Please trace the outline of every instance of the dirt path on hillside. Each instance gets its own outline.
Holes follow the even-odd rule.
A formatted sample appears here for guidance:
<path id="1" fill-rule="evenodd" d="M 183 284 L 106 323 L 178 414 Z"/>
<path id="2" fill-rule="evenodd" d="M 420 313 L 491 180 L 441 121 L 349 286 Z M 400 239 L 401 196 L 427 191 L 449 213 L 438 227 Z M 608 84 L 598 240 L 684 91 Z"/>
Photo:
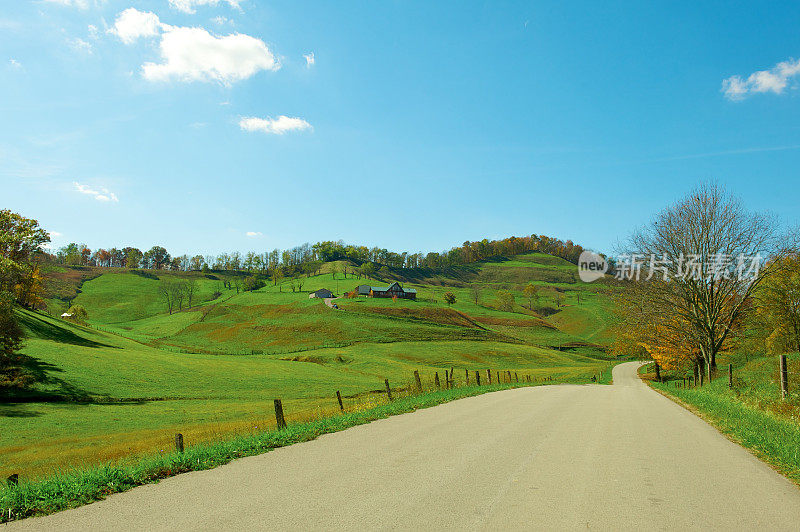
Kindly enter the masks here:
<path id="1" fill-rule="evenodd" d="M 795 486 L 694 415 L 645 386 L 636 375 L 637 362 L 615 367 L 613 385 L 557 385 L 495 392 L 383 420 L 257 456 L 241 459 L 213 470 L 185 474 L 120 494 L 101 502 L 48 517 L 17 522 L 0 531 L 44 529 L 168 530 L 229 529 L 497 529 L 745 529 L 796 530 L 800 521 L 800 491 Z"/>
<path id="2" fill-rule="evenodd" d="M 333 306 L 333 301 L 339 298 L 337 297 L 333 297 L 335 298 L 324 298 L 324 301 L 327 306 L 331 308 L 335 308 Z"/>

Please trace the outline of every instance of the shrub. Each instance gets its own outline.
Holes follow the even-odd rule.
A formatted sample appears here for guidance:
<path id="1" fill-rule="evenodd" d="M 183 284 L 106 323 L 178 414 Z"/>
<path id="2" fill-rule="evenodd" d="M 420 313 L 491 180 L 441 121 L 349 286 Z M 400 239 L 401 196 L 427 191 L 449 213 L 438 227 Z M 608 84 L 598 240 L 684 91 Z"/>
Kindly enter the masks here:
<path id="1" fill-rule="evenodd" d="M 70 319 L 78 323 L 85 323 L 88 318 L 88 313 L 84 307 L 80 305 L 74 305 L 69 308 L 67 312 L 69 314 L 71 314 Z"/>
<path id="2" fill-rule="evenodd" d="M 243 291 L 251 291 L 259 289 L 265 286 L 266 284 L 264 281 L 254 276 L 249 276 L 243 279 Z"/>

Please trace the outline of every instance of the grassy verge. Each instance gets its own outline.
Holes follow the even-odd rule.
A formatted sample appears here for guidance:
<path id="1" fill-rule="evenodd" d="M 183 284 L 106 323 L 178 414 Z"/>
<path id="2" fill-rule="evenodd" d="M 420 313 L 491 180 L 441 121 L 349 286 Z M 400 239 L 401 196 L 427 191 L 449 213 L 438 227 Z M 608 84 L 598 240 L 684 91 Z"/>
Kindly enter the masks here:
<path id="1" fill-rule="evenodd" d="M 654 376 L 644 373 L 644 378 L 654 389 L 684 405 L 710 423 L 732 440 L 748 449 L 800 486 L 800 426 L 796 420 L 763 409 L 763 404 L 744 400 L 736 389 L 728 389 L 727 378 L 719 378 L 701 388 L 682 389 L 682 383 L 674 380 L 660 383 L 649 380 Z"/>
<path id="2" fill-rule="evenodd" d="M 26 482 L 22 479 L 18 485 L 0 488 L 0 522 L 48 514 L 100 500 L 111 494 L 126 491 L 132 488 L 185 472 L 208 469 L 227 463 L 237 458 L 259 454 L 281 447 L 314 439 L 323 434 L 330 433 L 391 416 L 493 391 L 555 383 L 551 382 L 498 384 L 487 386 L 468 386 L 402 397 L 392 402 L 366 409 L 289 425 L 286 429 L 240 435 L 230 440 L 187 447 L 183 453 L 176 452 L 145 458 L 133 464 L 111 463 L 87 469 L 67 472 L 43 480 Z M 568 379 L 560 382 L 585 382 L 585 379 Z"/>

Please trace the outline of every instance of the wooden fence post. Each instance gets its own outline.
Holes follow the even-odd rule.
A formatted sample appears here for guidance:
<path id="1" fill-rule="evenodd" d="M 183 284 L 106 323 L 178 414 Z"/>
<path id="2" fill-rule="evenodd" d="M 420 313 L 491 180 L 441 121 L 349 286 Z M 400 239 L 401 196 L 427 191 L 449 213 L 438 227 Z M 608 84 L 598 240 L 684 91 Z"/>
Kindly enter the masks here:
<path id="1" fill-rule="evenodd" d="M 480 373 L 477 369 L 475 372 L 475 377 L 477 386 L 479 386 L 481 385 L 480 378 Z"/>
<path id="2" fill-rule="evenodd" d="M 465 385 L 469 386 L 469 370 L 465 368 Z"/>
<path id="3" fill-rule="evenodd" d="M 455 368 L 451 367 L 450 372 L 450 386 L 452 389 L 455 385 L 454 378 L 454 369 Z"/>
<path id="4" fill-rule="evenodd" d="M 341 411 L 344 411 L 344 408 L 342 398 L 340 393 L 341 392 L 337 390 L 336 394 L 339 406 Z"/>
<path id="5" fill-rule="evenodd" d="M 518 373 L 516 372 L 514 372 L 515 379 L 515 383 L 516 381 L 518 384 L 519 380 Z"/>
<path id="6" fill-rule="evenodd" d="M 389 378 L 385 379 L 385 387 L 387 395 L 389 401 L 392 401 L 392 396 L 390 387 L 388 379 Z"/>
<path id="7" fill-rule="evenodd" d="M 282 430 L 282 429 L 286 428 L 286 423 L 282 406 L 281 399 L 274 399 L 274 406 L 277 426 L 278 430 Z"/>
<path id="8" fill-rule="evenodd" d="M 19 474 L 15 473 L 14 473 L 7 478 L 7 484 L 10 486 L 17 486 L 19 481 Z"/>
<path id="9" fill-rule="evenodd" d="M 511 374 L 510 370 L 507 370 L 507 382 L 510 383 L 511 381 Z"/>
<path id="10" fill-rule="evenodd" d="M 728 365 L 728 384 L 729 388 L 733 388 L 733 382 L 732 365 L 730 362 Z"/>
<path id="11" fill-rule="evenodd" d="M 487 380 L 489 385 L 493 384 L 492 383 L 491 372 L 488 368 L 487 371 Z"/>
<path id="12" fill-rule="evenodd" d="M 440 388 L 440 382 L 438 374 L 438 372 L 435 372 L 435 385 L 437 389 Z"/>
<path id="13" fill-rule="evenodd" d="M 175 447 L 177 452 L 182 453 L 184 452 L 184 443 L 183 436 L 180 432 L 175 435 Z"/>
<path id="14" fill-rule="evenodd" d="M 660 366 L 659 366 L 658 362 L 654 362 L 655 373 L 656 381 L 661 382 Z"/>
<path id="15" fill-rule="evenodd" d="M 780 355 L 779 358 L 780 375 L 781 389 L 781 398 L 785 400 L 788 398 L 789 391 L 788 386 L 788 372 L 786 355 Z"/>
<path id="16" fill-rule="evenodd" d="M 420 377 L 418 370 L 414 370 L 414 377 L 417 389 L 420 393 L 422 390 L 422 385 Z"/>

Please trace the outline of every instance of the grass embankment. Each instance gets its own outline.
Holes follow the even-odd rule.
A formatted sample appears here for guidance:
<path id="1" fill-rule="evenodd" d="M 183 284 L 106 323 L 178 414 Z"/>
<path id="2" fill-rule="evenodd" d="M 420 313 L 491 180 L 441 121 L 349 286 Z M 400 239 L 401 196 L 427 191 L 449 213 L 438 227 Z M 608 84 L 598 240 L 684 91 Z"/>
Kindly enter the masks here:
<path id="1" fill-rule="evenodd" d="M 227 463 L 237 458 L 259 454 L 280 447 L 314 439 L 323 434 L 334 432 L 398 414 L 409 412 L 462 398 L 495 391 L 533 385 L 552 384 L 551 382 L 529 383 L 507 383 L 446 389 L 396 398 L 392 402 L 300 423 L 289 424 L 284 430 L 272 430 L 240 434 L 227 441 L 189 445 L 182 454 L 176 451 L 144 458 L 134 462 L 111 463 L 86 469 L 64 472 L 40 481 L 26 481 L 22 479 L 18 485 L 0 488 L 0 522 L 47 514 L 97 501 L 111 494 L 126 491 L 136 486 L 156 482 L 160 479 L 185 472 L 208 469 Z"/>
<path id="2" fill-rule="evenodd" d="M 778 378 L 778 361 L 776 356 L 747 358 L 743 354 L 720 359 L 718 375 L 711 383 L 705 382 L 702 387 L 683 388 L 683 377 L 688 377 L 689 373 L 662 372 L 665 383 L 654 382 L 655 377 L 650 368 L 643 376 L 652 387 L 682 403 L 705 419 L 734 441 L 742 445 L 796 483 L 800 484 L 800 382 L 800 357 L 793 355 L 789 358 L 790 394 L 786 400 L 780 399 L 780 386 Z M 728 388 L 727 363 L 733 363 L 733 388 Z"/>

